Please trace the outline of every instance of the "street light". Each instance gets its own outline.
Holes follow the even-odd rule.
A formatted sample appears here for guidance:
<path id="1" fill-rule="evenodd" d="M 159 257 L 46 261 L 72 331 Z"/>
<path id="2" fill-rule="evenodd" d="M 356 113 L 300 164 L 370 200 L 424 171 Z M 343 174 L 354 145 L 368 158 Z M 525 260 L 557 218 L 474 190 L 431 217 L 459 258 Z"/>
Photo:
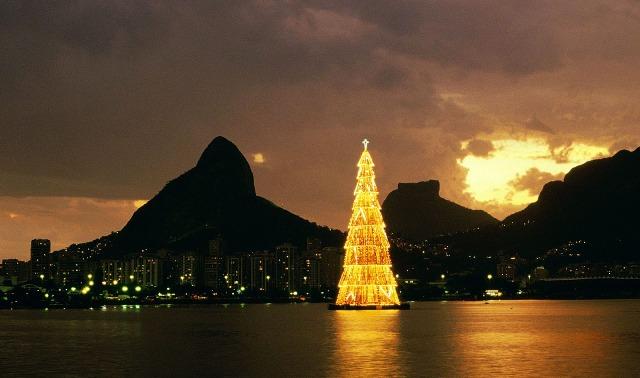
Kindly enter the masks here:
<path id="1" fill-rule="evenodd" d="M 93 277 L 93 275 L 92 274 L 88 274 L 87 277 L 90 281 Z"/>
<path id="2" fill-rule="evenodd" d="M 492 274 L 488 274 L 487 277 L 488 280 L 490 280 L 494 277 L 493 276 Z"/>
<path id="3" fill-rule="evenodd" d="M 128 287 L 126 286 L 124 286 L 121 288 L 122 292 L 126 292 L 128 291 Z"/>
<path id="4" fill-rule="evenodd" d="M 444 280 L 445 278 L 445 274 L 441 274 L 440 276 L 441 280 Z"/>
<path id="5" fill-rule="evenodd" d="M 44 274 L 40 274 L 39 277 L 42 281 L 45 277 Z"/>

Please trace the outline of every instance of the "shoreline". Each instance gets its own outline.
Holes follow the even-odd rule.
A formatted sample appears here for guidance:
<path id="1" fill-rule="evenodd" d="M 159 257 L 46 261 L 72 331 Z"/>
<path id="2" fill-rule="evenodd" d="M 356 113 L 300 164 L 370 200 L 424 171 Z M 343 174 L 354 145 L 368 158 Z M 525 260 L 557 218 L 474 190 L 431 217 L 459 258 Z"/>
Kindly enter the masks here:
<path id="1" fill-rule="evenodd" d="M 133 301 L 129 300 L 115 301 L 94 301 L 86 305 L 72 304 L 54 304 L 47 306 L 30 306 L 0 307 L 0 311 L 5 310 L 41 310 L 94 309 L 121 307 L 174 307 L 193 307 L 217 305 L 225 306 L 238 305 L 272 305 L 295 304 L 321 304 L 330 305 L 334 302 L 322 301 L 311 301 L 269 300 L 241 299 L 235 300 L 220 300 L 212 301 L 204 300 L 200 301 L 184 300 L 142 301 Z M 515 298 L 492 298 L 474 299 L 452 298 L 409 300 L 402 303 L 437 302 L 483 302 L 487 304 L 499 302 L 534 301 L 593 301 L 616 300 L 640 300 L 640 297 L 615 297 L 575 297 L 571 298 L 567 297 L 537 297 Z"/>

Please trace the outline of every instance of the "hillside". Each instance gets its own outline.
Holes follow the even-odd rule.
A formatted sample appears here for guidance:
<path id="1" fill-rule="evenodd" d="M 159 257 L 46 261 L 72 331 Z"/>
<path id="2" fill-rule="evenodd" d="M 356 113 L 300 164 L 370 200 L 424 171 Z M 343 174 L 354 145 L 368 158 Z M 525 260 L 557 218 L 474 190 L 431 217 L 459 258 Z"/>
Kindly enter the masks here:
<path id="1" fill-rule="evenodd" d="M 382 209 L 387 228 L 392 234 L 411 240 L 422 240 L 439 235 L 455 233 L 486 225 L 497 224 L 498 220 L 482 210 L 472 210 L 440 197 L 439 193 L 440 185 L 437 180 L 415 183 L 398 183 L 398 188 L 390 193 L 383 202 Z"/>

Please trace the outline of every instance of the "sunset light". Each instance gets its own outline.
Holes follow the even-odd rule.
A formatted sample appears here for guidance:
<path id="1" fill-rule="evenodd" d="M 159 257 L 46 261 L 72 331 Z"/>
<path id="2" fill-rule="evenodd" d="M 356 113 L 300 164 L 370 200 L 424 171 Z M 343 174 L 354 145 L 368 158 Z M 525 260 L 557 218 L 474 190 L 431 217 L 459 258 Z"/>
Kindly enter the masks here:
<path id="1" fill-rule="evenodd" d="M 77 1 L 0 1 L 0 345 L 0 377 L 114 376 L 255 377 L 613 377 L 640 376 L 640 108 L 640 0 L 543 1 Z"/>
<path id="2" fill-rule="evenodd" d="M 265 162 L 265 159 L 263 154 L 261 153 L 256 153 L 254 154 L 253 155 L 253 162 L 259 164 L 261 164 Z"/>
<path id="3" fill-rule="evenodd" d="M 501 139 L 492 141 L 493 149 L 485 156 L 478 156 L 471 153 L 459 160 L 458 164 L 467 169 L 465 192 L 471 195 L 476 201 L 497 204 L 524 205 L 535 201 L 543 185 L 549 181 L 562 179 L 570 169 L 589 160 L 610 155 L 607 147 L 575 142 L 567 145 L 553 146 L 543 138 L 528 138 L 519 140 L 513 139 Z M 467 148 L 471 141 L 466 141 L 462 143 L 463 150 Z"/>
<path id="4" fill-rule="evenodd" d="M 134 207 L 137 209 L 145 205 L 148 201 L 146 200 L 135 200 L 134 203 Z"/>

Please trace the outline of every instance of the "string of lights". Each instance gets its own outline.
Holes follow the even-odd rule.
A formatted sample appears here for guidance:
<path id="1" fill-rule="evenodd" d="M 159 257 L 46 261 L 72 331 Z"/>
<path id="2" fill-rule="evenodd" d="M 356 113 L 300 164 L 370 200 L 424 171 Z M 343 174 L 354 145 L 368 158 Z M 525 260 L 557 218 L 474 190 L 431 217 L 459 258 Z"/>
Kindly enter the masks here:
<path id="1" fill-rule="evenodd" d="M 364 149 L 357 165 L 358 169 L 357 180 L 354 196 L 353 210 L 348 227 L 348 234 L 345 245 L 345 253 L 344 269 L 339 284 L 339 291 L 336 304 L 344 306 L 399 305 L 400 303 L 396 290 L 397 284 L 391 269 L 391 261 L 389 253 L 390 245 L 385 231 L 385 227 L 378 198 L 378 191 L 375 182 L 374 163 L 367 148 L 368 142 L 365 138 L 363 142 Z"/>

